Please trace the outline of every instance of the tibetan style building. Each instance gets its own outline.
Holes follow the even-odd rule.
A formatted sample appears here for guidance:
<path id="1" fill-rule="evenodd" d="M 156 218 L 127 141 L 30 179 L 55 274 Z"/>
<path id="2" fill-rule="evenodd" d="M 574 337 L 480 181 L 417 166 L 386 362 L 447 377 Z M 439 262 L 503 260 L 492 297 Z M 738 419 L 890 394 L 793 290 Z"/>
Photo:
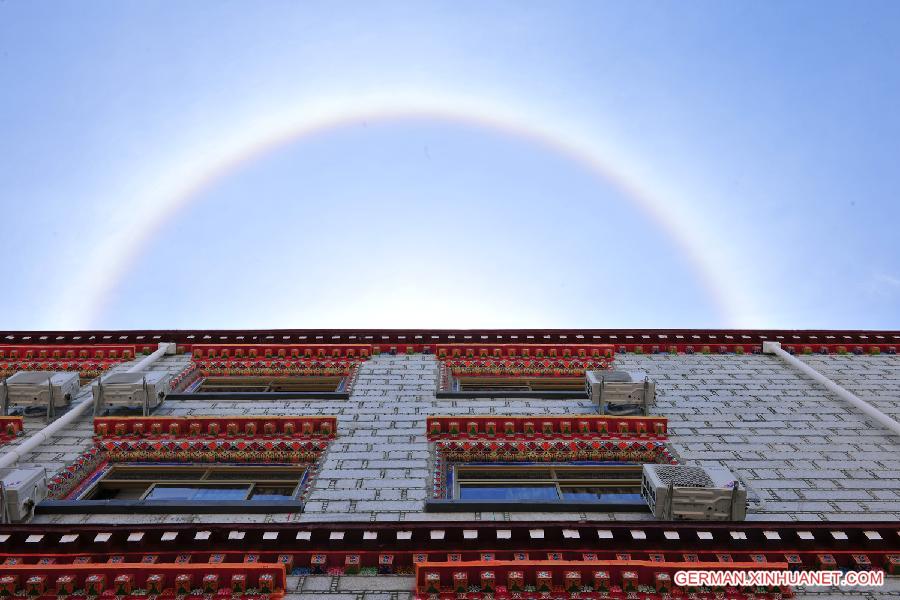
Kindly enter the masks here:
<path id="1" fill-rule="evenodd" d="M 389 600 L 413 598 L 661 598 L 900 597 L 900 333 L 827 331 L 419 330 L 248 330 L 238 331 L 6 332 L 0 340 L 0 373 L 4 406 L 0 452 L 4 522 L 0 526 L 0 594 L 36 598 L 329 598 L 333 600 Z M 683 582 L 677 572 L 886 572 L 883 586 L 834 588 L 801 585 Z"/>

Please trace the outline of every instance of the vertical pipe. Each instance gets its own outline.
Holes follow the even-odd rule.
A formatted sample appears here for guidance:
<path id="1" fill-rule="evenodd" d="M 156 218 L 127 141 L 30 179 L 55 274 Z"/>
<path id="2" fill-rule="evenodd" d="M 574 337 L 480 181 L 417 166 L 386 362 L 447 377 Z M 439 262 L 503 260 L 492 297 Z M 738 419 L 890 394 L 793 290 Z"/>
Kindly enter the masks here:
<path id="1" fill-rule="evenodd" d="M 840 398 L 846 403 L 855 408 L 894 434 L 900 436 L 900 424 L 891 417 L 858 397 L 781 348 L 780 342 L 763 342 L 763 352 L 767 354 L 774 354 L 824 387 L 829 391 Z"/>
<path id="2" fill-rule="evenodd" d="M 12 466 L 22 457 L 30 453 L 44 442 L 74 421 L 88 409 L 93 406 L 93 402 L 86 398 L 81 402 L 74 406 L 62 416 L 31 436 L 21 445 L 8 449 L 0 459 L 0 468 Z M 168 353 L 173 353 L 175 345 L 170 343 L 160 343 L 158 349 L 128 369 L 128 372 L 140 371 L 148 367 Z"/>

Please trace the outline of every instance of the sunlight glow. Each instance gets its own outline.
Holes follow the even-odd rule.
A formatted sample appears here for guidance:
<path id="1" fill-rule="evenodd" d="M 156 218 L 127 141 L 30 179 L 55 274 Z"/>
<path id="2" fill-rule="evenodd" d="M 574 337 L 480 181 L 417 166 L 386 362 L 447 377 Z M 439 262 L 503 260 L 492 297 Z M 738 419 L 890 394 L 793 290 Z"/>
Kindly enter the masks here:
<path id="1" fill-rule="evenodd" d="M 759 314 L 751 302 L 752 294 L 744 288 L 717 248 L 725 242 L 705 228 L 703 217 L 691 211 L 688 204 L 643 172 L 637 162 L 603 143 L 586 137 L 576 123 L 533 114 L 519 104 L 453 95 L 395 91 L 391 93 L 321 98 L 316 102 L 285 107 L 282 111 L 260 111 L 252 121 L 222 129 L 219 139 L 211 139 L 201 148 L 186 148 L 159 169 L 155 181 L 139 187 L 146 192 L 134 200 L 131 224 L 122 228 L 94 248 L 93 256 L 77 279 L 97 282 L 83 298 L 61 301 L 57 313 L 65 327 L 79 328 L 96 325 L 116 288 L 159 233 L 182 209 L 243 165 L 264 158 L 267 153 L 298 140 L 344 126 L 368 121 L 416 118 L 443 120 L 478 126 L 537 143 L 582 164 L 602 180 L 614 186 L 641 211 L 665 230 L 682 252 L 728 324 L 738 327 Z M 360 320 L 370 323 L 378 320 L 377 312 Z"/>

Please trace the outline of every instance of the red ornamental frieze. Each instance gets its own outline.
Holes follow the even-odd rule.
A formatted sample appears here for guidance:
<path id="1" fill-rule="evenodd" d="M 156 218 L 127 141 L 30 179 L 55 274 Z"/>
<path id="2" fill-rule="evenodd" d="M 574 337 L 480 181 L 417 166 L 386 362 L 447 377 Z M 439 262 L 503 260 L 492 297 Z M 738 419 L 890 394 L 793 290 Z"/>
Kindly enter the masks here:
<path id="1" fill-rule="evenodd" d="M 457 522 L 289 522 L 272 529 L 272 523 L 169 523 L 162 525 L 124 523 L 3 525 L 0 530 L 5 539 L 0 565 L 144 563 L 164 564 L 283 563 L 298 576 L 352 565 L 394 574 L 424 563 L 525 562 L 529 561 L 580 562 L 633 561 L 637 563 L 715 563 L 719 565 L 787 563 L 789 570 L 830 570 L 854 571 L 884 569 L 888 575 L 900 574 L 900 544 L 895 521 L 823 522 L 715 522 L 642 520 L 597 522 L 493 521 Z M 240 539 L 231 535 L 236 530 L 242 533 Z M 99 532 L 106 539 L 95 541 Z M 140 543 L 132 537 L 139 531 Z"/>
<path id="2" fill-rule="evenodd" d="M 459 523 L 383 522 L 363 523 L 252 523 L 84 524 L 4 525 L 5 553 L 0 554 L 0 593 L 12 597 L 86 599 L 86 595 L 135 600 L 149 596 L 198 600 L 202 597 L 246 599 L 279 594 L 282 587 L 281 571 L 267 571 L 268 566 L 282 567 L 285 574 L 369 575 L 416 574 L 409 586 L 420 598 L 482 600 L 544 599 L 605 600 L 685 598 L 700 600 L 751 598 L 758 600 L 788 597 L 792 592 L 786 587 L 767 587 L 761 582 L 749 587 L 692 587 L 675 579 L 674 573 L 681 570 L 736 571 L 841 571 L 898 573 L 900 560 L 894 521 L 845 523 L 734 522 L 730 523 L 637 521 L 631 522 L 475 522 Z"/>
<path id="3" fill-rule="evenodd" d="M 490 359 L 449 359 L 443 362 L 454 376 L 496 376 L 519 377 L 529 376 L 538 377 L 574 377 L 583 376 L 588 370 L 605 370 L 610 368 L 612 364 L 612 359 L 596 359 L 592 360 L 570 359 L 522 359 L 512 360 Z"/>
<path id="4" fill-rule="evenodd" d="M 102 440 L 97 444 L 111 462 L 156 462 L 163 461 L 209 463 L 298 463 L 315 461 L 328 445 L 324 440 L 282 440 Z"/>
<path id="5" fill-rule="evenodd" d="M 89 345 L 0 345 L 0 361 L 7 361 L 14 362 L 23 361 L 27 362 L 34 361 L 38 362 L 57 361 L 86 361 L 90 360 L 103 361 L 129 361 L 134 359 L 137 354 L 144 353 L 148 354 L 157 348 L 140 348 L 134 345 L 126 345 L 93 344 Z"/>
<path id="6" fill-rule="evenodd" d="M 347 375 L 357 363 L 356 361 L 342 360 L 308 360 L 304 359 L 292 360 L 275 359 L 267 360 L 196 360 L 191 363 L 205 375 L 337 375 Z"/>
<path id="7" fill-rule="evenodd" d="M 48 485 L 49 497 L 56 499 L 67 498 L 95 473 L 107 463 L 155 462 L 245 464 L 249 463 L 272 464 L 289 464 L 314 463 L 326 449 L 328 442 L 323 439 L 256 439 L 252 440 L 194 439 L 102 439 L 49 480 Z"/>
<path id="8" fill-rule="evenodd" d="M 56 600 L 60 598 L 80 599 L 101 597 L 126 600 L 161 599 L 199 600 L 213 597 L 244 600 L 269 599 L 281 598 L 285 592 L 286 566 L 280 563 L 242 563 L 196 564 L 185 562 L 169 564 L 110 562 L 105 564 L 56 564 L 50 560 L 39 564 L 5 564 L 0 573 L 0 595 L 11 597 L 21 596 L 36 599 Z"/>
<path id="9" fill-rule="evenodd" d="M 450 597 L 464 597 L 471 600 L 519 598 L 524 599 L 552 598 L 556 599 L 567 598 L 590 600 L 603 598 L 624 599 L 649 599 L 681 597 L 699 600 L 729 598 L 777 599 L 792 596 L 791 589 L 784 587 L 747 590 L 735 588 L 727 589 L 681 588 L 674 585 L 675 572 L 687 569 L 720 570 L 785 570 L 789 565 L 783 562 L 763 563 L 691 563 L 630 560 L 590 561 L 551 560 L 518 560 L 510 561 L 490 560 L 459 562 L 421 562 L 416 565 L 416 599 L 424 599 Z"/>
<path id="10" fill-rule="evenodd" d="M 53 371 L 76 372 L 83 378 L 94 378 L 122 362 L 121 360 L 97 361 L 59 361 L 51 360 L 45 362 L 27 361 L 0 362 L 0 377 L 7 377 L 21 371 Z"/>
<path id="11" fill-rule="evenodd" d="M 602 344 L 480 344 L 476 343 L 468 344 L 438 344 L 435 348 L 435 354 L 440 359 L 468 358 L 491 359 L 513 359 L 517 358 L 530 359 L 556 358 L 571 359 L 587 359 L 612 358 L 615 350 L 614 345 Z"/>
<path id="12" fill-rule="evenodd" d="M 145 462 L 269 464 L 274 463 L 315 463 L 336 433 L 337 418 L 333 416 L 297 417 L 289 416 L 267 417 L 99 417 L 95 419 L 95 445 L 48 481 L 49 497 L 57 499 L 66 498 L 77 490 L 107 463 L 126 462 Z"/>
<path id="13" fill-rule="evenodd" d="M 132 345 L 120 345 L 100 344 L 98 345 L 0 345 L 0 377 L 8 376 L 20 371 L 54 371 L 77 372 L 84 378 L 93 378 L 123 362 L 130 361 L 143 352 L 143 348 Z"/>
<path id="14" fill-rule="evenodd" d="M 178 391 L 186 389 L 197 380 L 204 377 L 347 377 L 354 379 L 360 362 L 343 359 L 335 360 L 275 359 L 269 360 L 219 360 L 195 360 L 172 380 L 171 389 Z"/>
<path id="15" fill-rule="evenodd" d="M 95 435 L 99 438 L 205 438 L 209 439 L 226 438 L 287 438 L 291 439 L 316 438 L 332 438 L 336 435 L 337 416 L 329 416 L 201 417 L 99 417 L 94 420 Z"/>
<path id="16" fill-rule="evenodd" d="M 602 461 L 616 461 L 640 463 L 656 463 L 677 464 L 675 460 L 664 443 L 656 441 L 630 441 L 609 439 L 573 440 L 514 441 L 486 440 L 448 440 L 436 442 L 435 449 L 443 460 L 453 462 L 465 462 L 478 461 L 501 462 L 533 461 L 539 462 Z"/>
<path id="17" fill-rule="evenodd" d="M 197 380 L 207 377 L 347 377 L 345 389 L 350 390 L 358 374 L 360 362 L 346 359 L 326 360 L 286 359 L 275 359 L 273 360 L 194 360 L 181 372 L 172 379 L 170 386 L 173 391 L 179 392 L 189 389 Z"/>
<path id="18" fill-rule="evenodd" d="M 181 392 L 187 389 L 195 382 L 203 377 L 203 374 L 199 366 L 195 362 L 191 362 L 188 366 L 184 368 L 181 372 L 174 376 L 170 382 L 170 388 L 175 392 Z"/>
<path id="19" fill-rule="evenodd" d="M 426 426 L 429 440 L 465 438 L 531 439 L 536 437 L 557 438 L 578 438 L 611 437 L 651 439 L 667 439 L 667 417 L 619 417 L 587 415 L 529 416 L 476 415 L 433 415 L 427 417 Z"/>
<path id="20" fill-rule="evenodd" d="M 371 344 L 191 344 L 178 347 L 183 350 L 190 351 L 195 360 L 206 359 L 313 359 L 342 359 L 354 361 L 365 360 L 374 352 Z"/>
<path id="21" fill-rule="evenodd" d="M 106 452 L 99 447 L 95 445 L 75 459 L 72 463 L 68 465 L 48 480 L 48 496 L 53 499 L 61 499 L 66 497 L 72 490 L 77 488 L 88 476 L 102 466 L 107 460 Z"/>

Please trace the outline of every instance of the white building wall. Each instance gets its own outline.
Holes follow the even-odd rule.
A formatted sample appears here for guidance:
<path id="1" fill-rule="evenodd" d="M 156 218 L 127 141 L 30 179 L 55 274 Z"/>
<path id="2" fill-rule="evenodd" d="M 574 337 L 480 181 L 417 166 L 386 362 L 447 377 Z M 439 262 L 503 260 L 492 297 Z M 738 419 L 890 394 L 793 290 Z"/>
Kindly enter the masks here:
<path id="1" fill-rule="evenodd" d="M 762 355 L 633 355 L 617 355 L 616 367 L 646 371 L 657 383 L 658 399 L 655 413 L 668 417 L 672 447 L 684 463 L 723 465 L 745 480 L 758 500 L 748 519 L 812 521 L 900 520 L 900 440 L 885 433 L 776 358 Z M 424 418 L 430 414 L 544 415 L 590 413 L 595 410 L 587 400 L 495 399 L 435 399 L 439 363 L 428 355 L 397 356 L 379 355 L 363 364 L 352 396 L 348 400 L 166 401 L 156 414 L 191 415 L 338 415 L 338 437 L 330 443 L 302 514 L 160 515 L 37 515 L 35 523 L 119 523 L 339 521 L 614 520 L 651 518 L 646 514 L 480 512 L 476 513 L 424 513 L 423 506 L 431 476 Z M 893 356 L 815 356 L 804 360 L 888 413 L 900 416 L 900 358 Z M 406 598 L 413 582 L 405 577 L 318 577 L 290 578 L 295 594 L 305 593 L 358 600 Z M 40 465 L 56 472 L 90 446 L 92 430 L 90 414 L 67 431 L 21 461 L 22 465 Z M 189 361 L 189 356 L 166 357 L 153 368 L 179 372 Z M 26 433 L 33 433 L 43 425 L 43 419 L 26 419 Z"/>

